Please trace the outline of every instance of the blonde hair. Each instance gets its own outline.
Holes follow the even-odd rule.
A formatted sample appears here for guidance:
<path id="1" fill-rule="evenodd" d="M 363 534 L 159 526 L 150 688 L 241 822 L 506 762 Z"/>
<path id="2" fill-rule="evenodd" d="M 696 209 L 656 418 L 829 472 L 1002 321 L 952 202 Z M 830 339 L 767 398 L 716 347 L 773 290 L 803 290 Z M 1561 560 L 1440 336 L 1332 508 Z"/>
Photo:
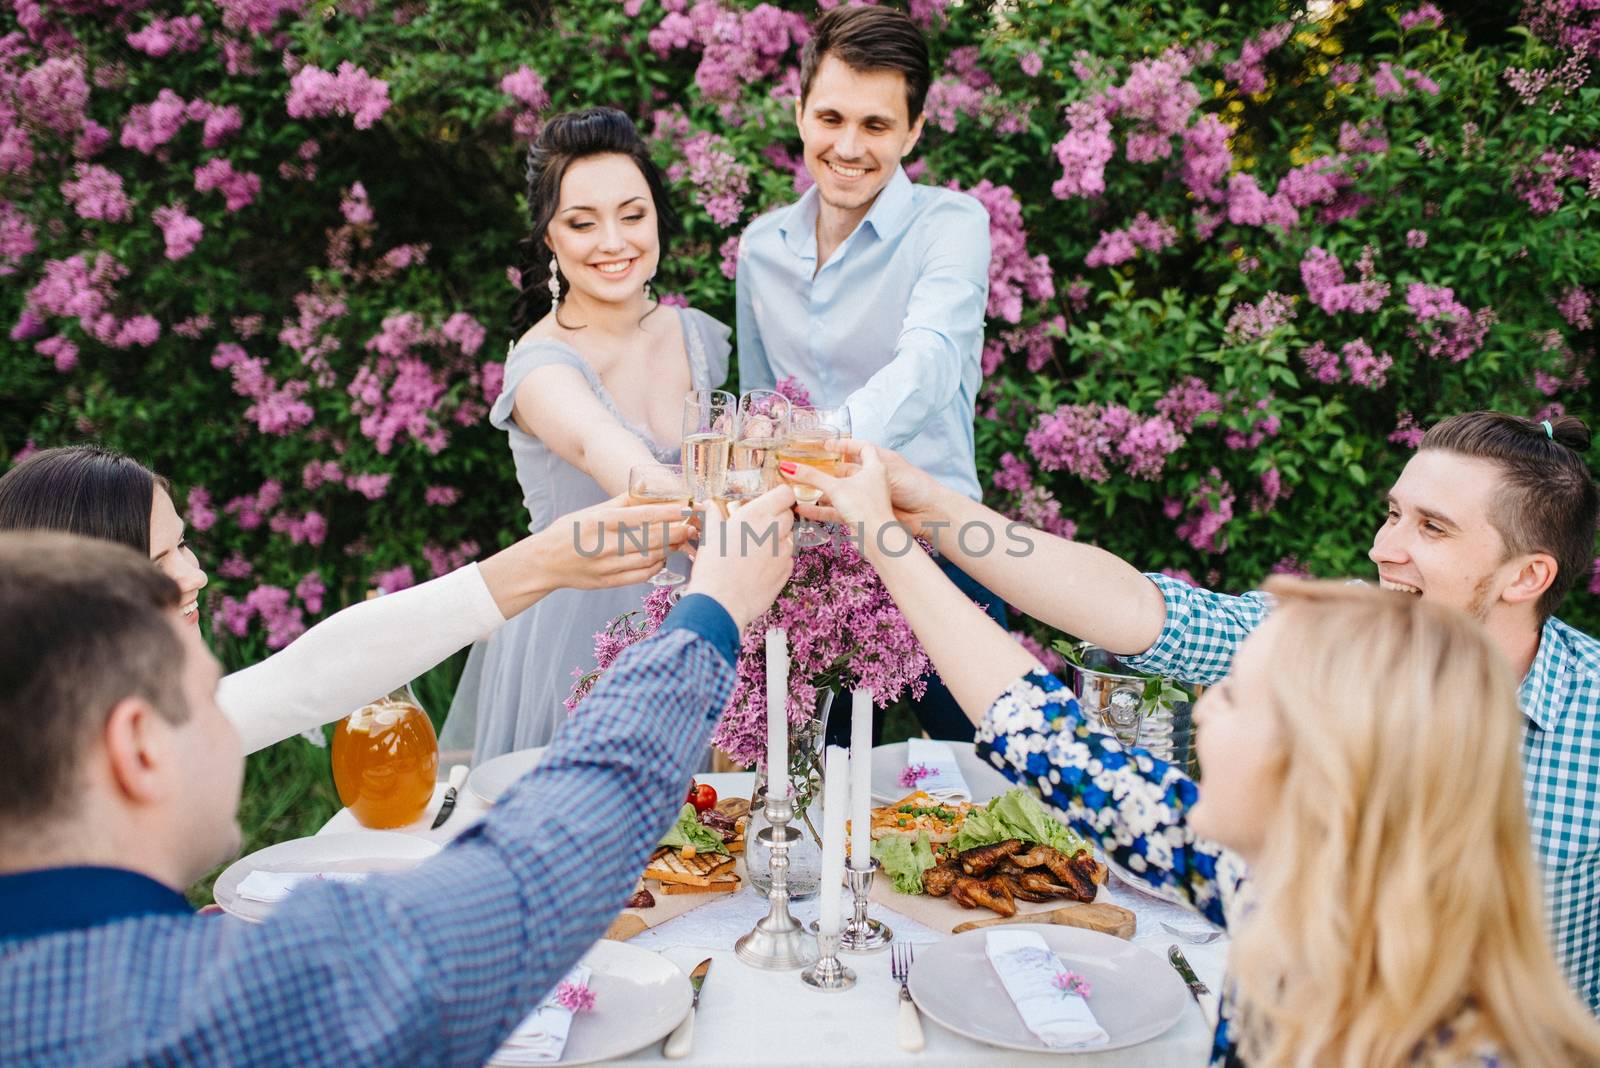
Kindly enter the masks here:
<path id="1" fill-rule="evenodd" d="M 1521 716 L 1512 672 L 1483 630 L 1465 615 L 1404 595 L 1337 584 L 1274 579 L 1266 588 L 1280 600 L 1270 690 L 1283 737 L 1282 801 L 1252 873 L 1254 907 L 1239 923 L 1229 968 L 1238 993 L 1240 1054 L 1253 1065 L 1371 1068 L 1406 1064 L 1417 1045 L 1460 1017 L 1474 1028 L 1463 1040 L 1494 1042 L 1503 1054 L 1529 1065 L 1600 1063 L 1600 1027 L 1568 987 L 1552 953 L 1530 848 L 1519 755 Z"/>

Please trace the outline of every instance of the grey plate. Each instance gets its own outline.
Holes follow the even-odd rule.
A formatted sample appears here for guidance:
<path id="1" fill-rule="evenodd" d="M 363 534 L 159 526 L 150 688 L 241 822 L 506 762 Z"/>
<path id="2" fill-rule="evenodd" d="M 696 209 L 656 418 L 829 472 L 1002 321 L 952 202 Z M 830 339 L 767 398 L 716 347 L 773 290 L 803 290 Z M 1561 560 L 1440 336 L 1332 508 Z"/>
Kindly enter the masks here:
<path id="1" fill-rule="evenodd" d="M 503 754 L 484 762 L 471 770 L 465 787 L 487 805 L 494 805 L 507 790 L 522 776 L 536 767 L 545 751 L 545 747 L 536 747 Z"/>
<path id="2" fill-rule="evenodd" d="M 592 970 L 588 985 L 595 996 L 595 1010 L 575 1015 L 562 1058 L 552 1064 L 567 1065 L 587 1064 L 627 1056 L 665 1038 L 685 1018 L 693 997 L 688 977 L 679 967 L 655 953 L 623 943 L 603 940 L 594 944 L 582 960 Z M 505 1063 L 491 1058 L 485 1068 Z"/>
<path id="3" fill-rule="evenodd" d="M 875 747 L 872 751 L 872 771 L 871 788 L 874 802 L 889 803 L 907 795 L 912 790 L 899 785 L 898 779 L 907 766 L 908 745 L 905 741 Z M 950 746 L 955 753 L 957 765 L 973 794 L 972 802 L 982 804 L 1004 793 L 1015 785 L 977 756 L 972 743 L 949 742 Z"/>
<path id="4" fill-rule="evenodd" d="M 1176 973 L 1164 960 L 1147 950 L 1106 934 L 1059 926 L 1010 925 L 1006 931 L 1029 930 L 1039 933 L 1065 967 L 1084 976 L 1091 986 L 1090 1008 L 1111 1039 L 1107 1045 L 1080 1050 L 1048 1048 L 1027 1029 L 985 954 L 986 930 L 980 929 L 953 936 L 929 947 L 919 947 L 909 978 L 909 991 L 921 1012 L 949 1030 L 985 1044 L 1022 1051 L 1061 1054 L 1077 1052 L 1091 1053 L 1131 1046 L 1156 1038 L 1177 1023 L 1187 1008 L 1189 994 Z"/>

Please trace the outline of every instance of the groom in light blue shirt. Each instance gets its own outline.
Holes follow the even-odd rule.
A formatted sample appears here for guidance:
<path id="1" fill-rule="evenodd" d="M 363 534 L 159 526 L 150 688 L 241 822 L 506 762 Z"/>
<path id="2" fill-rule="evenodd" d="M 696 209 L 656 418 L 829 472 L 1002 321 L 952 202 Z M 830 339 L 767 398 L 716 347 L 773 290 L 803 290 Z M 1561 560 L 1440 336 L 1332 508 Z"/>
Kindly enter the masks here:
<path id="1" fill-rule="evenodd" d="M 816 405 L 848 407 L 855 437 L 893 448 L 948 486 L 976 499 L 981 497 L 974 461 L 973 417 L 979 384 L 990 252 L 988 213 L 976 199 L 947 189 L 912 184 L 899 164 L 921 135 L 929 69 L 925 41 L 905 14 L 884 7 L 835 8 L 819 20 L 804 53 L 797 115 L 807 169 L 816 183 L 797 203 L 757 218 L 742 237 L 737 276 L 737 335 L 741 388 L 770 388 L 777 379 L 792 375 L 808 388 Z"/>
<path id="2" fill-rule="evenodd" d="M 981 500 L 974 459 L 974 407 L 979 386 L 990 255 L 989 216 L 979 201 L 963 193 L 911 183 L 900 164 L 919 139 L 930 72 L 926 40 L 907 14 L 886 7 L 838 7 L 819 18 L 803 51 L 797 118 L 807 170 L 816 183 L 798 202 L 755 219 L 741 239 L 737 276 L 737 338 L 741 389 L 771 388 L 780 377 L 795 376 L 819 406 L 849 408 L 854 437 L 892 448 L 951 488 Z M 933 737 L 972 738 L 972 727 L 940 684 L 916 711 Z M 945 572 L 1004 625 L 1004 607 L 992 594 L 945 561 Z"/>

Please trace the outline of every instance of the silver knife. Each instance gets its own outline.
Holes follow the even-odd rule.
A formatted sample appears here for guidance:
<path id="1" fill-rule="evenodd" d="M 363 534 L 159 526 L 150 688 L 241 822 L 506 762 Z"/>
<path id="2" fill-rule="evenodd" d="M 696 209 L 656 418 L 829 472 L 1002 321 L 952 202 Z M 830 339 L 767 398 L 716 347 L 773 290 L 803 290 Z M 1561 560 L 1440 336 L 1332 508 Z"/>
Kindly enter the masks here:
<path id="1" fill-rule="evenodd" d="M 1197 976 L 1177 945 L 1170 945 L 1167 956 L 1169 961 L 1186 985 L 1209 1025 L 1214 1026 L 1216 1022 L 1214 1014 L 1203 997 L 1209 997 L 1210 993 L 1209 988 Z"/>
<path id="2" fill-rule="evenodd" d="M 668 1059 L 680 1059 L 688 1055 L 691 1050 L 698 1002 L 703 984 L 713 962 L 712 958 L 705 958 L 690 973 L 689 978 L 693 993 L 691 1007 L 683 1022 L 667 1037 L 663 1047 L 663 1056 Z"/>
<path id="3" fill-rule="evenodd" d="M 465 781 L 468 770 L 466 765 L 459 764 L 452 767 L 449 779 L 449 786 L 446 792 L 439 811 L 430 829 L 437 829 L 443 825 L 452 813 L 456 803 L 459 788 Z"/>

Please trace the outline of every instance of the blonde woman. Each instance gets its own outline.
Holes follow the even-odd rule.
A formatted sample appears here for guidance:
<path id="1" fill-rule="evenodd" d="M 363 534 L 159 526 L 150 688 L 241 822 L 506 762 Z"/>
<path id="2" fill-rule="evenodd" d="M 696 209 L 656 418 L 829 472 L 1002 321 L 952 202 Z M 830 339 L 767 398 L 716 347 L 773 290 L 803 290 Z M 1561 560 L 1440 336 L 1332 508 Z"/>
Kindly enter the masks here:
<path id="1" fill-rule="evenodd" d="M 947 581 L 923 553 L 902 553 L 904 535 L 876 536 L 894 522 L 884 468 L 867 448 L 860 473 L 838 480 L 805 469 L 785 475 L 822 487 L 843 519 L 863 524 L 865 549 L 963 709 L 977 722 L 979 751 L 1006 775 L 1036 791 L 1124 867 L 1154 886 L 1173 888 L 1234 937 L 1231 976 L 1215 1038 L 1213 1064 L 1361 1068 L 1407 1066 L 1600 1064 L 1600 1027 L 1570 991 L 1548 944 L 1530 848 L 1517 753 L 1521 721 L 1512 673 L 1481 628 L 1464 614 L 1404 595 L 1333 584 L 1278 581 L 1268 586 L 1279 608 L 1242 646 L 1229 675 L 1203 698 L 1196 714 L 1204 790 L 1177 769 L 1089 728 L 1070 692 Z"/>

